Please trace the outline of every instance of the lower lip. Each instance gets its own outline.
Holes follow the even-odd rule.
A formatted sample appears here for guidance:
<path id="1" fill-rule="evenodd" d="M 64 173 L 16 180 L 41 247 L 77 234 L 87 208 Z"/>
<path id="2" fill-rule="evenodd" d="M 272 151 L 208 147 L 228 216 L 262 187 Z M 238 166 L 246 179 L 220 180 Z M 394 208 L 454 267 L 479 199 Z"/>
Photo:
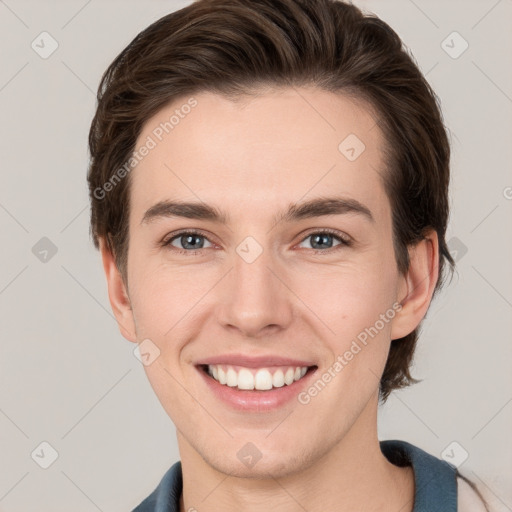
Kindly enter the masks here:
<path id="1" fill-rule="evenodd" d="M 197 369 L 202 376 L 207 385 L 217 398 L 235 409 L 246 411 L 265 412 L 277 409 L 298 396 L 298 395 L 306 386 L 316 369 L 309 369 L 305 376 L 289 385 L 285 385 L 279 388 L 274 388 L 265 391 L 255 390 L 239 390 L 238 388 L 220 384 L 220 383 L 210 376 L 201 368 L 197 367 Z"/>

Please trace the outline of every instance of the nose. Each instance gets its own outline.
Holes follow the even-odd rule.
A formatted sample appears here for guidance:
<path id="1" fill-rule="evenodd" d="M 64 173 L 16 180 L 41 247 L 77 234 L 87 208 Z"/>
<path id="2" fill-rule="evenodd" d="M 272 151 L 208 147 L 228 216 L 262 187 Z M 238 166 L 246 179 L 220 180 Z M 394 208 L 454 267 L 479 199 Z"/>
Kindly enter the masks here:
<path id="1" fill-rule="evenodd" d="M 287 286 L 285 271 L 268 250 L 264 250 L 252 263 L 235 251 L 233 261 L 233 267 L 223 281 L 219 291 L 220 295 L 218 305 L 217 318 L 222 327 L 238 331 L 241 336 L 257 339 L 288 327 L 293 317 L 293 294 Z"/>

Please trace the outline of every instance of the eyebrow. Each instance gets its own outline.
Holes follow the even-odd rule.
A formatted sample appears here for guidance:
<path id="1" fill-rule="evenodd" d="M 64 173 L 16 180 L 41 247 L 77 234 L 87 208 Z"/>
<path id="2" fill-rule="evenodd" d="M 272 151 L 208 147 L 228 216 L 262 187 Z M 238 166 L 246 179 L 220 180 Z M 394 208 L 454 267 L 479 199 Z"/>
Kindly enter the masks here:
<path id="1" fill-rule="evenodd" d="M 285 211 L 274 216 L 273 223 L 298 221 L 304 219 L 330 215 L 355 214 L 365 217 L 368 221 L 376 222 L 370 209 L 355 199 L 338 197 L 321 197 L 300 203 L 291 203 Z M 228 225 L 229 217 L 226 213 L 214 206 L 201 202 L 193 202 L 171 201 L 166 200 L 158 202 L 147 210 L 142 219 L 141 224 L 149 223 L 160 218 L 177 217 L 200 220 L 206 220 Z"/>

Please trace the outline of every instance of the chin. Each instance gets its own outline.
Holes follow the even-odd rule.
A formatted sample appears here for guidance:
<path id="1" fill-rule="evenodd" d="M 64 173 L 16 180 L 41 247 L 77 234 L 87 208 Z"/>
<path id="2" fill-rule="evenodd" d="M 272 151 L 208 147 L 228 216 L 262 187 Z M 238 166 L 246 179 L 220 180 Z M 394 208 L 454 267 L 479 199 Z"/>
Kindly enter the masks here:
<path id="1" fill-rule="evenodd" d="M 231 449 L 218 453 L 201 454 L 207 464 L 217 471 L 238 478 L 257 479 L 284 478 L 311 467 L 319 455 L 319 447 L 297 447 L 292 450 L 275 447 L 258 449 L 256 444 L 248 442 L 241 444 L 241 448 Z"/>

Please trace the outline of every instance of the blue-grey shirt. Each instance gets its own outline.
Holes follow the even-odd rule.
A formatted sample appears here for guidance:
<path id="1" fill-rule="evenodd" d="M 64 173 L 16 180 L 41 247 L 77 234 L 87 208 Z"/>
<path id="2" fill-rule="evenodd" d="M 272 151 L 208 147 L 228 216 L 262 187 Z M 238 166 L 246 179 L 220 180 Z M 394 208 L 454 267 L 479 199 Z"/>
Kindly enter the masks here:
<path id="1" fill-rule="evenodd" d="M 412 465 L 415 481 L 414 512 L 431 512 L 435 511 L 450 512 L 457 512 L 457 472 L 455 467 L 448 463 L 431 455 L 417 447 L 407 442 L 395 440 L 380 441 L 381 450 L 388 460 L 394 464 L 400 466 Z M 156 488 L 133 512 L 180 512 L 179 503 L 182 490 L 182 479 L 181 462 L 176 462 L 166 473 Z"/>

